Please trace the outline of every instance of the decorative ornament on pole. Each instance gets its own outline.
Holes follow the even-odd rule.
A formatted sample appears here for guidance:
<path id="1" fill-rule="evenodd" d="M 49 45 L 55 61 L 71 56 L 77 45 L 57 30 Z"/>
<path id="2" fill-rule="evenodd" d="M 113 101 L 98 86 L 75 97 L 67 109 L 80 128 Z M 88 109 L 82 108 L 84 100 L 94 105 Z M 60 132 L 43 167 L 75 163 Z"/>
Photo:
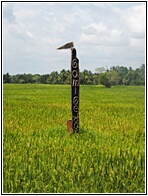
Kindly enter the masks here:
<path id="1" fill-rule="evenodd" d="M 68 120 L 67 123 L 68 130 L 69 132 L 73 131 L 74 132 L 79 133 L 79 90 L 80 86 L 79 73 L 79 59 L 77 57 L 76 52 L 76 48 L 75 50 L 74 46 L 73 42 L 70 42 L 56 49 L 70 49 L 71 47 L 71 102 L 72 116 L 72 120 Z"/>
<path id="2" fill-rule="evenodd" d="M 58 48 L 57 49 L 57 50 L 64 49 L 69 49 L 73 47 L 74 47 L 74 46 L 73 42 L 70 42 Z"/>

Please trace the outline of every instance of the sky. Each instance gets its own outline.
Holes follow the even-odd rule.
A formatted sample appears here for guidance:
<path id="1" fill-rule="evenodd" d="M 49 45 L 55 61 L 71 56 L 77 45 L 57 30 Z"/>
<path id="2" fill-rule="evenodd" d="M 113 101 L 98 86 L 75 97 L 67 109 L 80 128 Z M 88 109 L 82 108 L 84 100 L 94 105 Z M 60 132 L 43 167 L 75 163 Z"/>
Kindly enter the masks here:
<path id="1" fill-rule="evenodd" d="M 59 72 L 63 69 L 70 70 L 71 54 L 71 49 L 61 50 L 55 50 L 59 47 L 69 42 L 73 41 L 77 52 L 77 57 L 79 61 L 80 72 L 86 69 L 95 72 L 95 69 L 100 67 L 109 68 L 113 66 L 122 66 L 131 67 L 135 69 L 141 66 L 145 61 L 145 56 L 146 40 L 145 36 L 146 28 L 146 3 L 140 2 L 125 2 L 77 2 L 3 2 L 2 5 L 2 23 L 2 29 L 3 73 L 16 74 L 30 73 L 33 74 L 46 74 L 55 71 Z"/>

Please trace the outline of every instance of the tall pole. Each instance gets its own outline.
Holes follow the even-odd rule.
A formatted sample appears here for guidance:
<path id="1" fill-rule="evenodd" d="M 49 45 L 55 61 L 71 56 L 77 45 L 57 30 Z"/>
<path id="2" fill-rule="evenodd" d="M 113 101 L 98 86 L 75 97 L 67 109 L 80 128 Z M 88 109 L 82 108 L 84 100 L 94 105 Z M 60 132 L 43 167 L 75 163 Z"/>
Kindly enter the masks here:
<path id="1" fill-rule="evenodd" d="M 79 89 L 80 85 L 79 76 L 79 61 L 76 55 L 76 50 L 75 48 L 71 48 L 71 95 L 72 111 L 72 128 L 74 132 L 79 133 Z"/>
<path id="2" fill-rule="evenodd" d="M 71 48 L 71 81 L 71 104 L 72 116 L 72 120 L 69 120 L 67 121 L 68 129 L 69 132 L 73 131 L 74 132 L 79 133 L 79 90 L 80 86 L 79 73 L 79 59 L 77 58 L 76 49 L 74 47 L 73 42 L 70 42 L 56 49 L 67 49 Z"/>

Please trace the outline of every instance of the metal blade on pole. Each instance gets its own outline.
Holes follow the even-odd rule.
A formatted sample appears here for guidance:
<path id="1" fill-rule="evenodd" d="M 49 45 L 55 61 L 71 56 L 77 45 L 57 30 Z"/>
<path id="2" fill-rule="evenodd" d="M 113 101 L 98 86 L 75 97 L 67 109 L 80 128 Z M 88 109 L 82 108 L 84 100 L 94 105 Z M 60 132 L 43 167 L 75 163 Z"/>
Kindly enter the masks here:
<path id="1" fill-rule="evenodd" d="M 73 47 L 74 47 L 74 46 L 73 42 L 70 42 L 58 48 L 57 49 L 57 50 L 64 49 L 69 49 Z"/>

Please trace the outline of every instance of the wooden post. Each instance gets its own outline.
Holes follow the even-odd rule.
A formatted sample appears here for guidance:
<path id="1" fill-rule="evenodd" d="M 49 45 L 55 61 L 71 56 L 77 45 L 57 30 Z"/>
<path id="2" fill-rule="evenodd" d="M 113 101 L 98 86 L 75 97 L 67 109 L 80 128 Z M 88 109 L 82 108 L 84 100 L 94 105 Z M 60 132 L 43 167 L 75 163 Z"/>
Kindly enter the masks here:
<path id="1" fill-rule="evenodd" d="M 80 85 L 79 76 L 79 61 L 76 55 L 76 49 L 74 47 L 73 42 L 70 42 L 66 44 L 56 49 L 59 49 L 57 50 L 63 49 L 67 49 L 71 48 L 71 102 L 72 116 L 72 120 L 68 120 L 67 122 L 67 126 L 68 132 L 74 132 L 79 133 L 79 89 Z"/>
<path id="2" fill-rule="evenodd" d="M 72 120 L 68 120 L 67 123 L 67 128 L 69 133 L 72 133 L 73 131 L 72 124 Z"/>
<path id="3" fill-rule="evenodd" d="M 71 94 L 72 110 L 72 128 L 74 132 L 79 133 L 79 89 L 80 85 L 79 76 L 79 61 L 76 55 L 76 50 L 75 48 L 71 48 Z"/>

